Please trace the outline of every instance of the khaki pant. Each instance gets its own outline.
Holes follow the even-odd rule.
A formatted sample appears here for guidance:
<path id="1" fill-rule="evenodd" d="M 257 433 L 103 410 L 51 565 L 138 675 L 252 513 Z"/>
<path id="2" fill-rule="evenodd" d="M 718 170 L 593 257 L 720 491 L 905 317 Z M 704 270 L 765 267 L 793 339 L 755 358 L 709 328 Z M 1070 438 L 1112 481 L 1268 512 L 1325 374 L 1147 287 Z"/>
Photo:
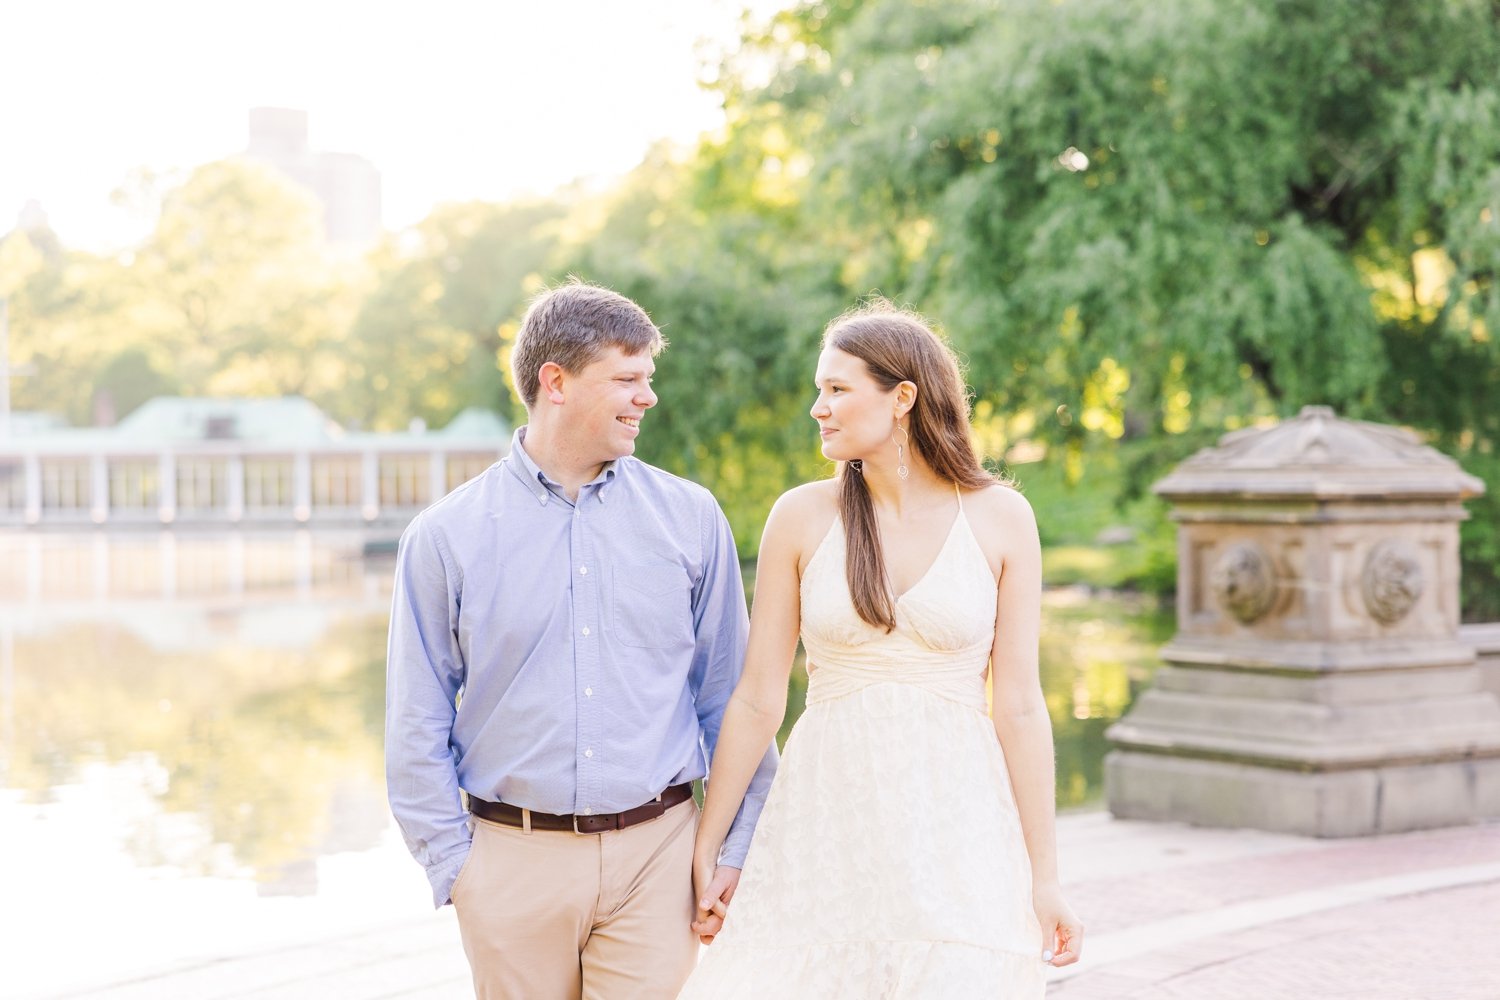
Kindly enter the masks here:
<path id="1" fill-rule="evenodd" d="M 693 916 L 692 851 L 699 810 L 690 800 L 668 809 L 661 817 L 623 830 L 591 835 L 515 828 L 475 818 L 472 849 L 451 891 L 478 1000 L 671 1000 L 694 966 L 699 945 L 689 926 Z"/>

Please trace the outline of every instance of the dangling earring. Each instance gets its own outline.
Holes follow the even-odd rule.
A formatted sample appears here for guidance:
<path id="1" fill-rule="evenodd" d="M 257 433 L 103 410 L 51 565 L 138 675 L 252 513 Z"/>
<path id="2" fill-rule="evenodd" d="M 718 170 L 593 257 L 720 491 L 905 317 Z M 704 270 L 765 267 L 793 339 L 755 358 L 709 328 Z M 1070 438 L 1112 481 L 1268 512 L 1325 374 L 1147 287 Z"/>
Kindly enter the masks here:
<path id="1" fill-rule="evenodd" d="M 854 460 L 849 460 L 846 464 L 849 470 L 854 473 L 862 473 L 862 460 L 856 459 Z"/>
<path id="2" fill-rule="evenodd" d="M 896 444 L 898 453 L 897 457 L 898 463 L 896 472 L 899 478 L 904 481 L 908 478 L 909 470 L 904 461 L 904 452 L 909 443 L 909 437 L 906 430 L 900 426 L 899 419 L 895 424 L 891 437 L 892 441 Z M 895 437 L 896 431 L 901 431 L 902 441 L 897 441 Z"/>

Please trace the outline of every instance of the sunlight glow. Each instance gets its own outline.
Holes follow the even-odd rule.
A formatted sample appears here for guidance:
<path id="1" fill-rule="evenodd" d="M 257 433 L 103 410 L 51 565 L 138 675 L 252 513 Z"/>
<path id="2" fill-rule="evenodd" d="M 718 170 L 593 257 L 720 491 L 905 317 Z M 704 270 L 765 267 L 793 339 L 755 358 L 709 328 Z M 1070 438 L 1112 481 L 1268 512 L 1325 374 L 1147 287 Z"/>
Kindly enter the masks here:
<path id="1" fill-rule="evenodd" d="M 280 0 L 199 5 L 188 0 L 147 0 L 129 5 L 83 0 L 66 4 L 7 4 L 0 8 L 0 36 L 13 40 L 0 63 L 0 120 L 6 121 L 6 165 L 0 176 L 0 231 L 8 230 L 27 201 L 35 198 L 64 242 L 91 250 L 121 250 L 149 229 L 152 207 L 128 209 L 111 203 L 111 195 L 138 167 L 166 177 L 245 150 L 248 109 L 262 105 L 307 110 L 313 148 L 365 157 L 380 171 L 387 229 L 418 222 L 439 202 L 541 195 L 581 177 L 603 181 L 630 170 L 659 139 L 688 143 L 723 119 L 717 94 L 698 85 L 704 69 L 737 42 L 742 7 L 763 18 L 783 4 L 769 0 L 646 0 L 630 4 L 580 0 L 543 4 L 483 4 L 436 0 L 397 17 L 348 0 L 311 4 Z"/>

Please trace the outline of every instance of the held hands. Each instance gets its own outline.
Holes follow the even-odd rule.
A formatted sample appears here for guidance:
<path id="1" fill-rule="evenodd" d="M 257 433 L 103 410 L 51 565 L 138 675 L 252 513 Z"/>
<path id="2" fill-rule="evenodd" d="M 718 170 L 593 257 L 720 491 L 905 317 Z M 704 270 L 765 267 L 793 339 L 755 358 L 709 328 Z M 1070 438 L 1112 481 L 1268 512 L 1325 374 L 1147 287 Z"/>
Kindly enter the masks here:
<path id="1" fill-rule="evenodd" d="M 1056 883 L 1034 886 L 1033 896 L 1034 909 L 1041 927 L 1043 939 L 1042 960 L 1053 967 L 1062 967 L 1076 963 L 1081 956 L 1081 948 L 1084 926 L 1064 900 L 1060 887 Z"/>
<path id="2" fill-rule="evenodd" d="M 695 860 L 694 868 L 695 917 L 690 927 L 704 945 L 711 944 L 715 937 L 722 928 L 727 909 L 737 887 L 741 872 L 738 868 L 716 865 L 713 861 Z"/>

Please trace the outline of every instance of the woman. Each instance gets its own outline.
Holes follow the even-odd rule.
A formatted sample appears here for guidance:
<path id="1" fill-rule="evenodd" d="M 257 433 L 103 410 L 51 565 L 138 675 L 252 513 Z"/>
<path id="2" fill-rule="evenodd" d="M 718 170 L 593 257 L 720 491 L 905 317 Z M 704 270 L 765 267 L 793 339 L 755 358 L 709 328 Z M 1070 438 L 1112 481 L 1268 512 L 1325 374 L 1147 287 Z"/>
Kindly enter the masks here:
<path id="1" fill-rule="evenodd" d="M 696 931 L 709 947 L 679 999 L 1041 997 L 1045 966 L 1076 962 L 1083 929 L 1061 896 L 1056 869 L 1051 729 L 1037 674 L 1041 558 L 1035 521 L 1026 500 L 982 469 L 969 442 L 966 392 L 953 354 L 918 316 L 881 303 L 840 316 L 825 332 L 813 409 L 825 456 L 838 462 L 837 477 L 791 489 L 773 507 L 762 539 L 746 668 L 724 717 L 695 850 Z M 713 881 L 717 854 L 756 765 L 785 715 L 787 681 L 800 630 L 807 654 L 809 704 L 789 739 L 737 889 Z M 992 717 L 986 705 L 986 677 L 992 682 Z"/>

